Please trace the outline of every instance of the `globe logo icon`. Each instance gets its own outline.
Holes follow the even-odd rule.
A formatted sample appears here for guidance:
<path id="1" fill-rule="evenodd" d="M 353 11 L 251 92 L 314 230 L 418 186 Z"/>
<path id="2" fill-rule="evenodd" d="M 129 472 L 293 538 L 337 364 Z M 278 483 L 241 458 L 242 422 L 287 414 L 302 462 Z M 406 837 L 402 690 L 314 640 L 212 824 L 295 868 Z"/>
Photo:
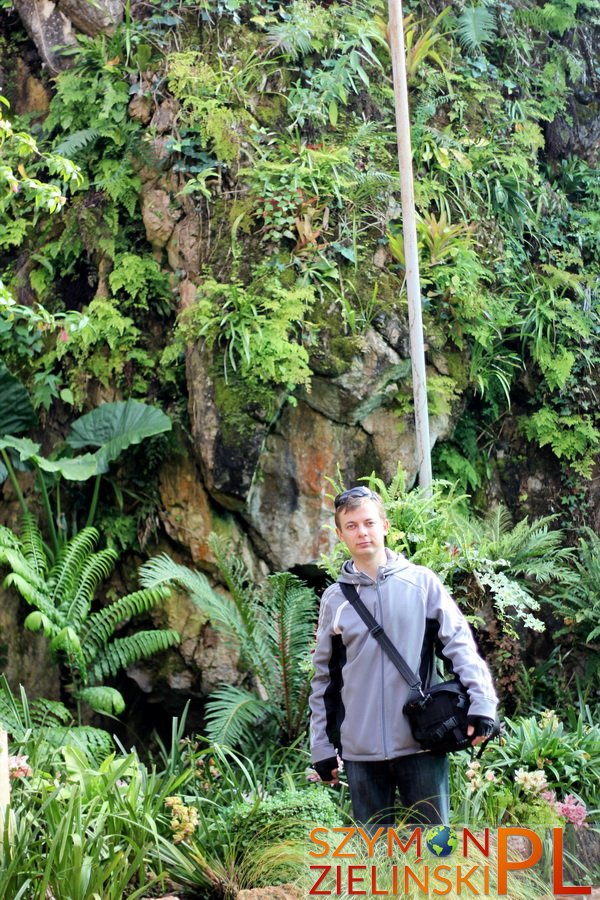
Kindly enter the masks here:
<path id="1" fill-rule="evenodd" d="M 426 845 L 431 854 L 440 858 L 449 856 L 455 851 L 458 845 L 458 839 L 455 830 L 449 826 L 440 825 L 430 828 L 427 832 L 425 838 Z"/>

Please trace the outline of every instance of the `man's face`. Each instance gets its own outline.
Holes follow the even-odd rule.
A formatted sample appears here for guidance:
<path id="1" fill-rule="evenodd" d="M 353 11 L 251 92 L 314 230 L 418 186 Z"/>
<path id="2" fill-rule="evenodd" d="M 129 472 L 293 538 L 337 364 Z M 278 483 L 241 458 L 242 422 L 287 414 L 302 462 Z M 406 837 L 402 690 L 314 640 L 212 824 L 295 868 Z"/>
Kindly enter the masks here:
<path id="1" fill-rule="evenodd" d="M 389 523 L 387 519 L 381 517 L 381 512 L 373 500 L 366 499 L 352 509 L 342 509 L 339 514 L 340 525 L 336 530 L 338 536 L 347 546 L 354 560 L 360 560 L 385 559 L 385 537 L 389 528 Z"/>

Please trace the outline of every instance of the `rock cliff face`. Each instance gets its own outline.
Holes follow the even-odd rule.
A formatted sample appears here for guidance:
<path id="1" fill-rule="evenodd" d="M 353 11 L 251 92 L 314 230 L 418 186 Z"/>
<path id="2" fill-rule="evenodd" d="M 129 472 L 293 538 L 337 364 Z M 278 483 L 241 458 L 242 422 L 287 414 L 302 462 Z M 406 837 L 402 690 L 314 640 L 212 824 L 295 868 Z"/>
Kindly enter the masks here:
<path id="1" fill-rule="evenodd" d="M 225 387 L 209 348 L 200 341 L 186 348 L 186 372 L 190 433 L 179 435 L 179 452 L 160 469 L 160 517 L 169 551 L 214 577 L 218 573 L 208 539 L 212 532 L 227 536 L 233 553 L 241 555 L 255 579 L 264 578 L 269 570 L 312 570 L 334 545 L 331 498 L 340 482 L 348 486 L 372 472 L 389 482 L 400 464 L 412 484 L 418 468 L 413 422 L 402 399 L 410 395 L 410 365 L 407 323 L 392 305 L 361 331 L 344 337 L 344 354 L 334 353 L 332 333 L 340 333 L 339 323 L 328 322 L 311 351 L 312 381 L 289 398 L 276 395 L 268 411 L 248 400 L 233 419 L 223 400 Z M 219 236 L 226 226 L 190 197 L 180 194 L 183 183 L 170 158 L 169 139 L 177 119 L 178 105 L 171 97 L 158 102 L 142 92 L 132 98 L 128 115 L 148 129 L 147 156 L 137 162 L 142 223 L 150 248 L 176 284 L 180 311 L 193 305 L 204 267 L 220 251 Z M 129 673 L 143 693 L 151 693 L 160 684 L 166 694 L 202 697 L 220 682 L 239 680 L 234 658 L 186 598 L 178 595 L 162 610 L 163 621 L 183 634 L 179 655 L 159 670 L 141 664 Z M 46 0 L 15 0 L 15 6 L 45 65 L 54 74 L 66 65 L 68 58 L 59 49 L 75 44 L 75 29 L 86 34 L 110 33 L 123 16 L 123 0 L 61 0 L 60 5 Z M 9 656 L 7 670 L 13 683 L 20 680 L 34 693 L 57 696 L 58 678 L 41 643 L 26 652 L 16 601 L 3 602 L 2 632 Z M 573 128 L 558 120 L 548 125 L 548 146 L 558 154 L 576 151 L 597 163 L 599 121 L 595 98 L 581 97 L 573 111 Z M 525 477 L 512 460 L 506 460 L 504 481 L 514 480 L 514 494 L 545 497 L 548 488 L 544 471 Z M 25 67 L 17 111 L 44 114 L 49 98 Z M 461 403 L 451 398 L 447 412 L 430 417 L 432 443 L 451 433 Z M 386 250 L 379 246 L 370 264 L 382 270 Z M 439 369 L 431 374 L 448 375 L 444 360 L 431 355 Z M 106 273 L 98 280 L 98 293 L 106 282 Z"/>

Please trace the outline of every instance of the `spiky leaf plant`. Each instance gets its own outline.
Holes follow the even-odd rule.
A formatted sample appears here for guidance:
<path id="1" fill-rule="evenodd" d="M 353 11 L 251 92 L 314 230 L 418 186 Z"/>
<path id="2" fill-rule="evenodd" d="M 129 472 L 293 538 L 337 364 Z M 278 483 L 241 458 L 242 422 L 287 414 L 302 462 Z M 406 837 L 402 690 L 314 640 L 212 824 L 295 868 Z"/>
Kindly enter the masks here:
<path id="1" fill-rule="evenodd" d="M 273 736 L 289 744 L 297 738 L 306 726 L 310 675 L 309 650 L 313 635 L 317 604 L 315 594 L 290 573 L 274 573 L 261 586 L 254 585 L 244 563 L 213 535 L 210 541 L 219 569 L 229 591 L 227 595 L 216 593 L 203 575 L 173 561 L 164 555 L 150 560 L 140 568 L 140 580 L 147 589 L 154 589 L 165 584 L 176 584 L 184 589 L 224 638 L 235 645 L 240 655 L 240 665 L 248 675 L 241 687 L 224 685 L 212 694 L 207 705 L 207 732 L 211 740 L 235 746 L 264 729 L 277 732 Z"/>
<path id="2" fill-rule="evenodd" d="M 0 565 L 11 569 L 4 582 L 5 586 L 15 588 L 34 610 L 25 619 L 25 627 L 33 631 L 42 631 L 49 640 L 52 655 L 66 670 L 71 680 L 70 689 L 79 707 L 83 701 L 99 713 L 121 713 L 126 705 L 120 692 L 103 684 L 105 679 L 112 677 L 128 666 L 177 644 L 180 636 L 174 631 L 166 628 L 139 632 L 115 639 L 115 632 L 126 621 L 155 607 L 169 592 L 165 587 L 147 588 L 109 602 L 103 608 L 92 611 L 95 596 L 102 583 L 112 571 L 119 555 L 112 549 L 95 550 L 100 535 L 93 527 L 85 528 L 63 546 L 55 562 L 51 565 L 38 524 L 31 516 L 25 514 L 20 537 L 4 527 L 0 532 Z"/>
<path id="3" fill-rule="evenodd" d="M 96 762 L 100 762 L 113 752 L 114 748 L 113 740 L 107 731 L 95 727 L 76 725 L 70 712 L 62 703 L 44 698 L 29 700 L 21 685 L 19 697 L 13 694 L 4 675 L 0 675 L 0 726 L 8 732 L 14 745 L 18 747 L 20 752 L 26 752 L 32 768 L 39 766 L 47 770 L 51 757 L 67 744 L 86 753 Z"/>

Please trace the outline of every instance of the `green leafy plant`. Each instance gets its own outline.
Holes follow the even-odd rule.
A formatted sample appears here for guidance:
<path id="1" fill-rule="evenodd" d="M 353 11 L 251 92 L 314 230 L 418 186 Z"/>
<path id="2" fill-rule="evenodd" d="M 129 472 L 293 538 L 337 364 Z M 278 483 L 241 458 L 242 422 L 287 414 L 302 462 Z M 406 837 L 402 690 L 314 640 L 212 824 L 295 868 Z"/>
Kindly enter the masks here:
<path id="1" fill-rule="evenodd" d="M 294 286 L 286 288 L 275 275 L 256 279 L 247 287 L 242 282 L 220 283 L 209 277 L 202 284 L 197 305 L 183 313 L 180 322 L 181 337 L 187 342 L 201 337 L 211 346 L 222 350 L 225 376 L 230 368 L 237 372 L 247 385 L 282 387 L 291 393 L 297 386 L 307 384 L 311 374 L 308 362 L 308 352 L 301 340 L 305 316 L 316 298 L 311 287 Z"/>
<path id="2" fill-rule="evenodd" d="M 110 465 L 130 446 L 138 444 L 146 438 L 161 434 L 171 429 L 171 421 L 160 409 L 140 402 L 129 400 L 104 404 L 74 421 L 66 442 L 71 448 L 96 447 L 96 453 L 86 453 L 75 457 L 63 456 L 56 459 L 48 459 L 40 454 L 41 446 L 27 438 L 16 438 L 11 435 L 0 436 L 0 450 L 6 467 L 0 473 L 10 477 L 24 514 L 30 511 L 20 488 L 8 451 L 18 456 L 21 462 L 33 465 L 37 472 L 37 483 L 41 493 L 51 538 L 52 552 L 56 555 L 66 536 L 66 529 L 61 526 L 62 516 L 60 493 L 60 479 L 83 482 L 95 476 L 95 485 L 86 523 L 89 527 L 95 518 L 102 475 L 107 473 Z M 21 431 L 32 416 L 32 409 L 25 392 L 18 393 L 18 384 L 7 376 L 13 391 L 5 399 L 19 399 L 20 418 L 13 420 L 5 416 L 7 424 L 16 424 Z M 55 477 L 56 518 L 52 512 L 49 493 L 44 473 Z M 3 411 L 0 404 L 0 426 Z"/>
<path id="3" fill-rule="evenodd" d="M 134 616 L 149 611 L 169 594 L 164 587 L 137 591 L 109 603 L 97 611 L 91 611 L 96 591 L 112 570 L 118 555 L 111 549 L 94 551 L 99 535 L 94 528 L 85 528 L 65 544 L 55 561 L 50 562 L 40 530 L 31 517 L 25 515 L 20 537 L 4 527 L 0 533 L 0 564 L 11 570 L 3 583 L 8 587 L 14 587 L 34 610 L 25 619 L 25 627 L 33 631 L 42 631 L 49 640 L 52 653 L 70 679 L 68 689 L 77 705 L 79 721 L 81 717 L 81 704 L 86 703 L 99 713 L 121 713 L 126 705 L 118 689 L 104 685 L 105 680 L 113 677 L 132 663 L 156 654 L 178 643 L 180 638 L 175 631 L 160 629 L 137 631 L 125 637 L 113 636 L 120 626 Z"/>
<path id="4" fill-rule="evenodd" d="M 313 592 L 288 572 L 271 575 L 263 586 L 253 585 L 245 565 L 229 553 L 225 545 L 212 536 L 210 544 L 229 593 L 224 596 L 213 591 L 202 574 L 175 563 L 167 556 L 155 557 L 140 568 L 141 583 L 150 589 L 172 583 L 184 588 L 213 625 L 240 654 L 240 663 L 248 678 L 243 686 L 224 686 L 213 693 L 207 704 L 207 732 L 211 739 L 235 746 L 247 738 L 250 729 L 287 742 L 293 741 L 305 730 L 310 676 L 309 648 L 312 639 L 316 602 Z"/>
<path id="5" fill-rule="evenodd" d="M 272 745 L 265 745 L 263 753 L 255 760 L 219 744 L 207 745 L 206 741 L 195 738 L 182 738 L 181 729 L 174 724 L 171 746 L 161 754 L 167 771 L 184 771 L 191 775 L 183 790 L 166 800 L 160 821 L 168 823 L 169 837 L 163 838 L 164 830 L 151 854 L 176 882 L 220 896 L 234 895 L 242 889 L 301 880 L 305 859 L 307 832 L 313 824 L 337 825 L 341 820 L 336 799 L 326 787 L 307 785 L 302 765 L 307 757 L 298 747 L 274 749 Z"/>
<path id="6" fill-rule="evenodd" d="M 111 736 L 104 730 L 86 725 L 76 725 L 70 711 L 61 703 L 40 697 L 30 701 L 21 685 L 18 697 L 13 694 L 4 675 L 0 675 L 0 721 L 4 730 L 8 732 L 14 749 L 20 754 L 25 754 L 31 767 L 46 770 L 51 767 L 51 761 L 57 759 L 59 750 L 67 744 L 80 749 L 98 763 L 113 752 L 114 746 Z"/>

